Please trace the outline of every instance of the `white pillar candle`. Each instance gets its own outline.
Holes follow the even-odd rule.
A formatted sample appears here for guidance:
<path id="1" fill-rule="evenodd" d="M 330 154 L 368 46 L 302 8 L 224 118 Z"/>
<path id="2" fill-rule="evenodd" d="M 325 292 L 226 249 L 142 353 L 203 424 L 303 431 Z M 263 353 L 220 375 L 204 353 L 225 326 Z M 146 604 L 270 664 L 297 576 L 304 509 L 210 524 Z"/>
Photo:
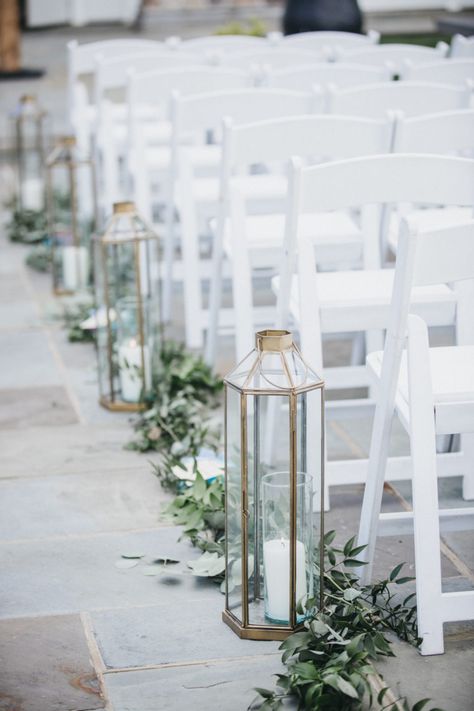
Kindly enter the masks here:
<path id="1" fill-rule="evenodd" d="M 22 202 L 22 206 L 24 209 L 35 210 L 41 210 L 44 206 L 43 184 L 39 178 L 29 178 L 24 181 L 21 190 Z"/>
<path id="2" fill-rule="evenodd" d="M 87 286 L 89 271 L 89 255 L 86 247 L 64 246 L 62 250 L 63 278 L 63 286 L 65 290 L 72 291 Z"/>
<path id="3" fill-rule="evenodd" d="M 265 603 L 265 615 L 272 620 L 289 623 L 289 618 L 290 544 L 290 540 L 281 538 L 267 541 L 263 545 L 264 573 L 266 590 Z M 296 541 L 296 602 L 306 595 L 307 591 L 306 578 L 306 564 L 305 547 L 301 541 Z"/>
<path id="4" fill-rule="evenodd" d="M 142 355 L 142 350 L 138 343 L 135 339 L 130 339 L 121 344 L 119 348 L 119 375 L 122 399 L 127 402 L 134 403 L 139 402 L 143 386 Z M 145 386 L 148 387 L 151 379 L 150 354 L 148 346 L 144 344 L 143 353 L 145 374 Z"/>

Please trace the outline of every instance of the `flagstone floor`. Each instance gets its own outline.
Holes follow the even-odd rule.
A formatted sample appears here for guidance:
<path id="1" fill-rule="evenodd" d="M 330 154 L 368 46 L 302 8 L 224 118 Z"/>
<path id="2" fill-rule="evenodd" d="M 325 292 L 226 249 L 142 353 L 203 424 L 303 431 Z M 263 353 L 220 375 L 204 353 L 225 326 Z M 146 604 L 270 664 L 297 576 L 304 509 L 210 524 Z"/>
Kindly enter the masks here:
<path id="1" fill-rule="evenodd" d="M 150 457 L 122 449 L 132 432 L 127 416 L 103 411 L 97 403 L 95 356 L 91 345 L 69 344 L 57 319 L 48 278 L 24 267 L 25 247 L 9 244 L 0 234 L 0 709 L 7 711 L 173 711 L 188 707 L 196 711 L 244 711 L 254 696 L 252 686 L 270 686 L 280 664 L 276 643 L 241 641 L 219 620 L 224 599 L 215 586 L 189 576 L 185 563 L 197 554 L 188 545 L 178 542 L 180 529 L 163 525 L 159 511 L 167 498 L 151 472 Z M 474 692 L 474 626 L 467 624 L 447 627 L 446 655 L 426 659 L 407 646 L 396 642 L 397 657 L 378 666 L 394 693 L 407 694 L 412 702 L 427 695 L 444 711 L 471 711 Z M 48 63 L 49 76 L 39 84 L 60 120 L 59 104 L 64 101 L 64 60 L 57 33 L 52 31 L 49 52 L 47 32 L 24 41 L 29 64 Z M 450 590 L 473 585 L 473 535 L 453 532 L 444 538 L 443 572 Z M 327 527 L 337 529 L 340 542 L 356 533 L 363 488 L 355 486 L 333 489 Z M 330 422 L 328 436 L 330 457 L 345 458 L 366 455 L 370 422 Z M 399 536 L 378 541 L 376 575 L 384 575 L 403 559 L 412 573 L 414 569 L 411 536 Z M 146 564 L 159 555 L 184 561 L 171 575 L 148 576 Z M 409 486 L 399 485 L 384 495 L 387 511 L 409 502 Z M 460 502 L 460 481 L 452 479 L 441 488 L 443 500 Z M 134 567 L 120 568 L 115 564 L 126 554 L 143 554 L 144 558 Z M 28 87 L 11 83 L 0 107 Z M 407 441 L 398 431 L 394 439 L 395 451 L 406 451 Z M 58 47 L 53 59 L 51 46 Z"/>

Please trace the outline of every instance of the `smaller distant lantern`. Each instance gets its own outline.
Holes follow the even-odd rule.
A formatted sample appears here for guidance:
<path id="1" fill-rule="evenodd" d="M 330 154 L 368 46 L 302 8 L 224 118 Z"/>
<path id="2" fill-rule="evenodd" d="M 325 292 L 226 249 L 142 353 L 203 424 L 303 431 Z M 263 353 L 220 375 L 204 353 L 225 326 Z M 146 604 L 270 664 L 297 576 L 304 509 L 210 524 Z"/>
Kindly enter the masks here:
<path id="1" fill-rule="evenodd" d="M 160 326 L 158 237 L 145 223 L 138 214 L 133 202 L 114 203 L 113 214 L 102 236 L 96 240 L 95 274 L 96 300 L 96 326 L 100 396 L 100 403 L 108 409 L 122 411 L 136 411 L 143 408 L 143 401 L 152 384 L 153 363 L 159 351 Z"/>
<path id="2" fill-rule="evenodd" d="M 324 383 L 304 360 L 288 331 L 266 330 L 256 334 L 256 347 L 224 380 L 225 384 L 226 564 L 226 601 L 222 619 L 242 638 L 280 640 L 292 633 L 305 620 L 305 603 L 318 608 L 322 605 L 322 589 L 319 583 L 322 567 L 324 460 Z M 320 556 L 315 560 L 316 549 Z"/>
<path id="3" fill-rule="evenodd" d="M 13 124 L 16 157 L 17 179 L 17 209 L 24 210 L 41 211 L 45 208 L 44 168 L 46 145 L 46 135 L 45 137 L 47 114 L 40 107 L 35 97 L 31 95 L 24 95 L 20 99 L 18 104 L 11 116 Z"/>
<path id="4" fill-rule="evenodd" d="M 81 153 L 76 144 L 76 140 L 72 135 L 60 138 L 46 161 L 48 229 L 52 247 L 53 287 L 55 293 L 72 293 L 86 289 L 90 283 L 91 272 L 90 245 L 91 236 L 96 224 L 96 198 L 94 168 L 92 161 Z"/>

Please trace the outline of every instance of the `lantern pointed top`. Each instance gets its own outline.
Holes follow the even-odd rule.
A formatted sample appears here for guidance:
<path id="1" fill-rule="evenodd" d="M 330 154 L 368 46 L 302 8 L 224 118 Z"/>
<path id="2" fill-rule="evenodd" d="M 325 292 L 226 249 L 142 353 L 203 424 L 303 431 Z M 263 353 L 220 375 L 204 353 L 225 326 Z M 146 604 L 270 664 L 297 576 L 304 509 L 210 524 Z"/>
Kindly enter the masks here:
<path id="1" fill-rule="evenodd" d="M 227 384 L 245 393 L 254 394 L 285 394 L 301 392 L 323 386 L 323 381 L 311 367 L 306 363 L 294 341 L 291 332 L 284 330 L 273 330 L 269 329 L 256 333 L 256 348 L 249 353 L 224 379 Z"/>

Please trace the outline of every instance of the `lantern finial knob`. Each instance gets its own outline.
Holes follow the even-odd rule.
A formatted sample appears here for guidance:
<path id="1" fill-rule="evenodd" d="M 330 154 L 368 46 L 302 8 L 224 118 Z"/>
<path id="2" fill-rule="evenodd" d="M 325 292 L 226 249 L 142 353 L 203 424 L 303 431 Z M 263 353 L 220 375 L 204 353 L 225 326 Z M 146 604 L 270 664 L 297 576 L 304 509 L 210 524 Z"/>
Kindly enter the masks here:
<path id="1" fill-rule="evenodd" d="M 136 211 L 135 203 L 132 201 L 122 201 L 113 203 L 113 214 L 126 213 L 132 213 Z"/>
<path id="2" fill-rule="evenodd" d="M 289 330 L 266 329 L 256 333 L 256 346 L 257 350 L 262 351 L 282 352 L 290 349 L 293 344 L 293 339 L 292 334 Z"/>

